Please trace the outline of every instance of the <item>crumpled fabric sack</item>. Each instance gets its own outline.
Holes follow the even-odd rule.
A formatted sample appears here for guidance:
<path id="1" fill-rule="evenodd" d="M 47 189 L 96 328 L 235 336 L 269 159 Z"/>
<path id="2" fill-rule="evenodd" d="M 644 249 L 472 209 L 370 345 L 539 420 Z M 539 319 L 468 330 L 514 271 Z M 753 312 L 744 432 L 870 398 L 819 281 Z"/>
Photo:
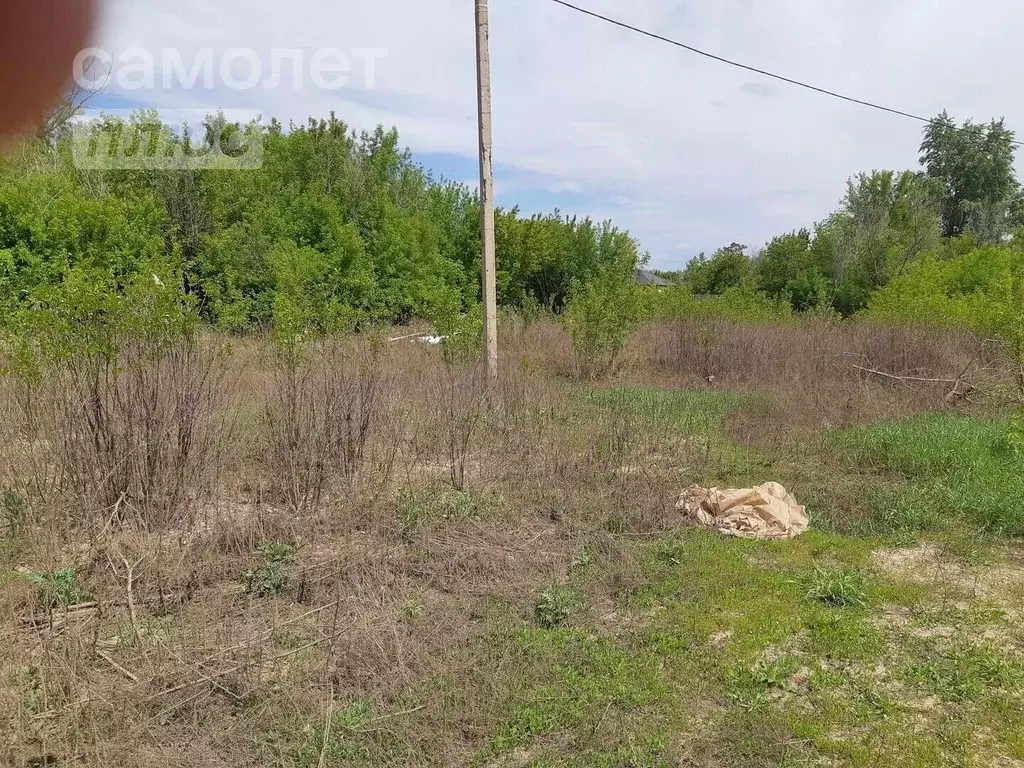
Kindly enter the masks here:
<path id="1" fill-rule="evenodd" d="M 750 489 L 727 489 L 691 487 L 682 494 L 676 506 L 693 525 L 727 535 L 741 538 L 765 540 L 794 538 L 809 530 L 809 519 L 806 509 L 780 484 L 772 482 Z"/>

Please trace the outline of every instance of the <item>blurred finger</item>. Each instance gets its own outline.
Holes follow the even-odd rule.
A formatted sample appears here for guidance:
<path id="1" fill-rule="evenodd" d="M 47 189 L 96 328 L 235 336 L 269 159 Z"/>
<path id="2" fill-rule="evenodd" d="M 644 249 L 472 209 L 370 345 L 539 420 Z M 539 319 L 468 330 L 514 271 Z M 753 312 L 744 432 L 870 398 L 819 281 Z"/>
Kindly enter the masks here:
<path id="1" fill-rule="evenodd" d="M 95 0 L 4 0 L 0 6 L 0 139 L 28 129 L 42 120 L 48 109 L 58 102 L 64 90 L 71 81 L 73 60 L 80 49 L 86 46 L 95 18 Z"/>

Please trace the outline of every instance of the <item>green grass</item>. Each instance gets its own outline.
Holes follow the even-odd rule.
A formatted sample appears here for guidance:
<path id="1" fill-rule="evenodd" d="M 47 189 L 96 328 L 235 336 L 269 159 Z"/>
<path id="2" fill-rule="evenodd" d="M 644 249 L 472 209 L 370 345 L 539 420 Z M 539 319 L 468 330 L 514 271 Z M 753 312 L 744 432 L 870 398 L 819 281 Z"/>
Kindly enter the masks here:
<path id="1" fill-rule="evenodd" d="M 877 528 L 884 531 L 940 531 L 949 527 L 952 520 L 957 525 L 967 525 L 993 535 L 1010 536 L 1024 535 L 1024 461 L 1012 447 L 1010 423 L 944 414 L 932 414 L 909 420 L 880 424 L 844 432 L 834 436 L 834 442 L 843 457 L 861 471 L 875 475 L 879 479 L 867 496 Z"/>
<path id="2" fill-rule="evenodd" d="M 1008 656 L 1004 651 L 989 643 L 976 644 L 965 642 L 942 644 L 930 639 L 917 641 L 907 646 L 909 662 L 902 671 L 906 681 L 928 694 L 934 695 L 947 702 L 960 703 L 967 701 L 977 701 L 983 697 L 1019 692 L 1024 684 L 1024 665 Z"/>
<path id="3" fill-rule="evenodd" d="M 920 767 L 961 762 L 976 748 L 973 734 L 980 724 L 992 731 L 1002 752 L 1013 751 L 1013 725 L 1021 720 L 1008 702 L 1019 700 L 1021 673 L 1017 660 L 994 646 L 916 637 L 911 626 L 889 627 L 876 621 L 882 607 L 911 611 L 937 598 L 927 587 L 893 582 L 869 570 L 870 545 L 858 538 L 812 533 L 794 541 L 767 543 L 736 541 L 689 529 L 666 539 L 635 544 L 645 583 L 619 596 L 620 625 L 607 627 L 583 624 L 569 628 L 515 627 L 493 639 L 516 672 L 504 715 L 479 763 L 499 765 L 501 756 L 526 755 L 530 766 L 677 765 L 684 755 L 708 765 L 807 765 L 830 759 L 841 765 L 870 766 L 894 762 Z M 974 631 L 1001 623 L 997 613 L 977 610 L 958 618 Z M 938 702 L 922 717 L 919 702 L 929 697 Z M 923 616 L 924 623 L 958 617 L 947 614 Z M 987 704 L 983 714 L 962 707 Z"/>
<path id="4" fill-rule="evenodd" d="M 821 567 L 817 567 L 807 580 L 807 597 L 832 607 L 862 607 L 866 604 L 865 577 L 863 573 L 850 569 L 831 570 Z"/>
<path id="5" fill-rule="evenodd" d="M 668 426 L 693 435 L 712 437 L 720 437 L 724 434 L 722 421 L 726 415 L 754 402 L 754 396 L 716 391 L 696 392 L 631 388 L 587 390 L 583 397 L 585 402 L 607 411 L 619 411 L 632 417 L 636 426 L 641 429 L 654 430 Z"/>
<path id="6" fill-rule="evenodd" d="M 417 490 L 405 488 L 401 491 L 398 498 L 397 517 L 400 528 L 404 531 L 412 531 L 432 521 L 455 521 L 479 518 L 481 511 L 475 498 L 468 492 L 449 488 Z"/>
<path id="7" fill-rule="evenodd" d="M 661 658 L 653 649 L 619 643 L 615 639 L 579 629 L 539 629 L 523 628 L 507 639 L 518 671 L 519 689 L 510 697 L 505 716 L 482 760 L 522 748 L 533 747 L 538 765 L 615 765 L 625 749 L 639 749 L 646 761 L 658 760 L 659 745 L 664 743 L 672 719 L 683 706 L 679 691 L 662 675 Z M 632 744 L 614 743 L 601 729 L 624 729 L 637 736 Z M 570 735 L 570 744 L 548 743 L 546 737 L 556 734 Z"/>
<path id="8" fill-rule="evenodd" d="M 580 396 L 587 420 L 603 423 L 606 428 L 605 440 L 597 446 L 597 458 L 611 462 L 624 461 L 667 463 L 694 480 L 713 485 L 745 485 L 763 482 L 775 460 L 758 449 L 734 444 L 727 439 L 723 420 L 730 414 L 759 403 L 754 395 L 714 391 L 698 392 L 633 388 L 587 390 Z"/>
<path id="9" fill-rule="evenodd" d="M 1007 450 L 1005 440 L 1008 426 L 1005 422 L 989 421 L 951 414 L 934 413 L 907 420 L 882 423 L 838 433 L 837 441 L 847 454 L 861 466 L 914 477 L 943 475 L 958 470 L 980 470 L 1005 469 L 1016 461 Z"/>

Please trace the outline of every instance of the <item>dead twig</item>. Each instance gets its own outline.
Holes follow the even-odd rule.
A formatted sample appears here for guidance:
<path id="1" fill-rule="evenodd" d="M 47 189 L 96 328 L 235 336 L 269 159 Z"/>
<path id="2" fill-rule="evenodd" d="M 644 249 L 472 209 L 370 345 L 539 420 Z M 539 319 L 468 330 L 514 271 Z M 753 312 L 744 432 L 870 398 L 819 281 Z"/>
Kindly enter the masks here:
<path id="1" fill-rule="evenodd" d="M 104 651 L 96 650 L 95 652 L 97 656 L 109 664 L 114 669 L 133 682 L 137 684 L 140 682 L 137 676 L 115 661 L 106 653 Z"/>
<path id="2" fill-rule="evenodd" d="M 19 617 L 20 624 L 25 627 L 39 628 L 43 626 L 55 629 L 61 628 L 70 621 L 84 621 L 94 617 L 99 612 L 99 605 L 95 602 L 89 602 L 66 607 L 61 613 L 51 612 L 46 616 L 42 617 L 36 614 L 26 615 Z"/>
<path id="3" fill-rule="evenodd" d="M 127 583 L 126 590 L 130 619 L 137 641 L 141 641 L 141 633 L 138 622 L 135 605 L 133 591 L 134 570 L 145 558 L 145 554 L 133 564 L 129 564 L 126 558 L 121 558 L 127 570 Z"/>
<path id="4" fill-rule="evenodd" d="M 112 510 L 110 515 L 101 529 L 97 538 L 102 537 L 108 533 L 114 522 L 119 517 L 121 507 L 127 497 L 126 493 L 122 492 L 117 500 L 113 505 L 100 511 Z"/>
<path id="5" fill-rule="evenodd" d="M 243 664 L 238 664 L 210 675 L 204 675 L 201 679 L 186 682 L 172 688 L 161 691 L 149 697 L 149 702 L 205 682 L 210 682 L 216 685 L 214 681 L 242 670 L 247 665 Z M 270 659 L 270 664 L 296 655 L 326 642 L 331 642 L 339 637 L 341 633 L 337 633 L 331 636 L 326 637 L 289 651 L 275 656 Z"/>
<path id="6" fill-rule="evenodd" d="M 342 600 L 337 600 L 333 602 L 307 612 L 286 622 L 277 625 L 273 628 L 264 632 L 255 638 L 225 649 L 222 649 L 202 662 L 200 664 L 205 664 L 210 663 L 227 654 L 250 646 L 255 643 L 261 643 L 267 640 L 276 632 L 293 625 L 307 618 L 317 615 L 330 608 L 337 606 Z"/>
<path id="7" fill-rule="evenodd" d="M 388 714 L 374 718 L 369 722 L 375 723 L 387 720 L 410 715 L 423 710 L 428 706 L 424 704 L 407 710 Z"/>
<path id="8" fill-rule="evenodd" d="M 898 382 L 908 387 L 913 384 L 939 384 L 951 387 L 945 399 L 948 404 L 960 400 L 970 401 L 970 395 L 976 392 L 978 388 L 964 380 L 974 365 L 973 361 L 965 367 L 955 379 L 919 377 L 892 374 L 872 368 L 856 365 L 852 366 L 856 370 L 871 375 Z"/>
<path id="9" fill-rule="evenodd" d="M 165 708 L 152 717 L 156 722 L 161 723 L 164 716 L 188 704 L 201 698 L 210 696 L 212 691 L 206 690 L 202 690 L 180 702 L 177 702 Z"/>
<path id="10" fill-rule="evenodd" d="M 869 374 L 904 383 L 910 382 L 919 383 L 928 383 L 956 385 L 961 380 L 953 379 L 927 378 L 895 375 L 874 369 L 854 365 L 853 369 Z"/>
<path id="11" fill-rule="evenodd" d="M 318 764 L 318 768 L 325 768 L 327 764 L 327 754 L 330 741 L 334 699 L 333 690 L 333 679 L 329 684 L 328 698 L 326 710 L 323 741 Z"/>
<path id="12" fill-rule="evenodd" d="M 209 682 L 216 688 L 220 690 L 237 701 L 242 701 L 240 697 L 232 691 L 218 683 L 214 678 L 206 675 L 199 669 L 185 661 L 182 657 L 169 648 L 165 643 L 161 642 L 160 645 L 169 654 L 181 664 L 191 670 L 198 675 L 200 679 L 198 682 Z"/>

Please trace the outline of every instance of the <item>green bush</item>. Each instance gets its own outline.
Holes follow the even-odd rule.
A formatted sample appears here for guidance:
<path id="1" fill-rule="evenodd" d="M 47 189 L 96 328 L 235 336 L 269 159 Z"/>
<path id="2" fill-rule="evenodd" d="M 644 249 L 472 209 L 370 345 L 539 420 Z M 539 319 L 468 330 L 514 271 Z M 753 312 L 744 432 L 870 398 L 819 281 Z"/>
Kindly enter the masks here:
<path id="1" fill-rule="evenodd" d="M 603 377 L 615 372 L 631 335 L 642 318 L 642 288 L 636 285 L 632 269 L 608 268 L 589 281 L 575 285 L 562 320 L 572 341 L 576 373 L 579 378 L 594 379 Z"/>
<path id="2" fill-rule="evenodd" d="M 924 258 L 912 264 L 873 297 L 865 314 L 870 318 L 892 322 L 967 329 L 1002 342 L 1014 366 L 1018 387 L 1024 394 L 1024 262 L 1024 242 L 1018 237 L 1013 242 L 970 249 L 946 259 Z"/>
<path id="3" fill-rule="evenodd" d="M 245 573 L 243 577 L 246 593 L 256 597 L 270 597 L 286 592 L 292 585 L 296 576 L 295 561 L 299 549 L 292 543 L 277 541 L 272 541 L 261 546 L 256 552 L 262 561 L 258 567 Z"/>
<path id="4" fill-rule="evenodd" d="M 695 296 L 687 286 L 658 290 L 644 290 L 641 294 L 642 315 L 653 320 L 668 320 L 684 318 L 696 318 L 710 320 L 724 319 L 742 323 L 781 323 L 794 321 L 796 317 L 786 299 L 774 299 L 759 291 L 750 281 L 726 288 L 720 295 Z"/>
<path id="5" fill-rule="evenodd" d="M 483 337 L 483 306 L 478 302 L 472 302 L 467 312 L 463 310 L 461 297 L 452 294 L 439 300 L 433 311 L 430 319 L 436 333 L 444 339 L 442 349 L 445 360 L 449 365 L 473 363 L 480 359 Z"/>
<path id="6" fill-rule="evenodd" d="M 570 588 L 560 585 L 552 585 L 543 592 L 536 603 L 535 612 L 539 623 L 543 628 L 552 629 L 562 626 L 579 608 L 579 601 L 576 595 Z"/>
<path id="7" fill-rule="evenodd" d="M 66 567 L 50 573 L 39 574 L 33 573 L 25 574 L 24 579 L 30 584 L 37 588 L 37 600 L 39 604 L 50 610 L 78 605 L 88 602 L 92 599 L 91 595 L 80 587 L 78 583 L 78 571 L 72 567 Z"/>

